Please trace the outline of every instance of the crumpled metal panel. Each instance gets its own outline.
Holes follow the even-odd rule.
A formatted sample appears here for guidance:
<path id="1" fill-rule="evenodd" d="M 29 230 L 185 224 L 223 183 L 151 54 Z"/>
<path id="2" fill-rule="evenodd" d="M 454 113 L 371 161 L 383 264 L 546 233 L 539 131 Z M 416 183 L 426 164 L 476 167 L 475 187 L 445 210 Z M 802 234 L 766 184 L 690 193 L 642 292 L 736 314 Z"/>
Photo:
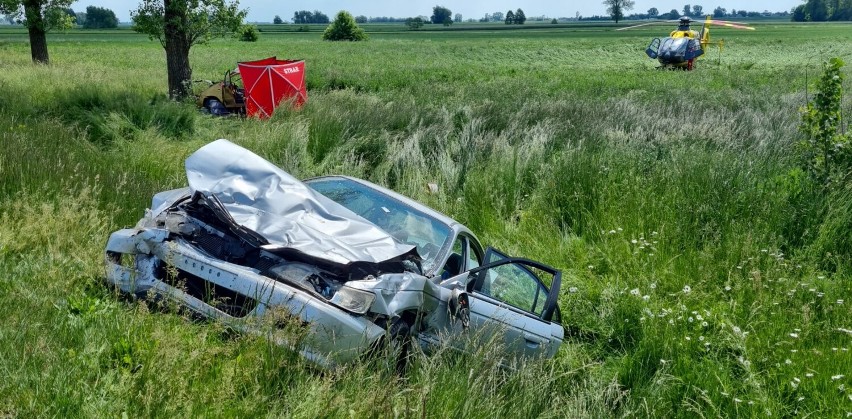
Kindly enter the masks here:
<path id="1" fill-rule="evenodd" d="M 370 262 L 383 262 L 411 251 L 415 246 L 401 244 L 383 230 L 333 201 L 314 191 L 286 172 L 250 151 L 226 140 L 220 139 L 204 146 L 187 158 L 185 165 L 190 190 L 217 196 L 237 223 L 258 233 L 271 243 L 299 250 L 306 254 L 341 264 L 359 261 Z"/>
<path id="2" fill-rule="evenodd" d="M 384 314 L 392 317 L 397 316 L 406 311 L 432 312 L 436 307 L 442 295 L 440 287 L 424 276 L 408 272 L 402 273 L 385 274 L 370 280 L 348 281 L 345 286 L 375 293 L 378 297 L 371 307 L 370 311 L 375 313 Z"/>

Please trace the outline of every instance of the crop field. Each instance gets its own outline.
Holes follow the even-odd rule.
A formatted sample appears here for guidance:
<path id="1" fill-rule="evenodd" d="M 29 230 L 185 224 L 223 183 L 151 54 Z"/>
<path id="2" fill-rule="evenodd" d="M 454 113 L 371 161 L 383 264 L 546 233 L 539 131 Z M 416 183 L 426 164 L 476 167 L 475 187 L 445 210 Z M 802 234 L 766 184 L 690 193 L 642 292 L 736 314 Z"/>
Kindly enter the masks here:
<path id="1" fill-rule="evenodd" d="M 822 187 L 810 177 L 800 152 L 800 108 L 812 97 L 825 60 L 837 56 L 852 64 L 852 31 L 848 25 L 769 22 L 750 32 L 714 28 L 713 38 L 726 40 L 724 50 L 699 59 L 695 72 L 659 71 L 643 51 L 652 36 L 663 36 L 672 28 L 650 27 L 616 33 L 610 25 L 532 25 L 524 29 L 478 27 L 470 30 L 408 31 L 366 26 L 370 40 L 358 43 L 322 42 L 319 26 L 308 32 L 264 31 L 255 44 L 220 38 L 191 51 L 194 79 L 217 80 L 237 62 L 273 56 L 306 60 L 309 102 L 300 110 L 281 110 L 269 120 L 209 117 L 191 103 L 168 102 L 164 52 L 159 43 L 127 30 L 54 33 L 48 36 L 51 65 L 33 66 L 25 31 L 0 26 L 0 369 L 0 417 L 637 417 L 849 417 L 852 409 L 852 185 L 848 181 Z M 202 145 L 223 137 L 254 151 L 300 178 L 335 173 L 365 178 L 430 205 L 469 226 L 484 244 L 564 270 L 560 305 L 567 339 L 555 358 L 500 369 L 498 348 L 417 356 L 403 375 L 381 356 L 323 372 L 261 336 L 235 334 L 219 324 L 197 320 L 155 301 L 128 301 L 104 285 L 103 251 L 109 232 L 135 224 L 157 191 L 185 186 L 184 159 Z M 843 116 L 852 115 L 852 100 L 843 98 Z M 850 66 L 845 66 L 845 92 L 850 92 Z M 431 194 L 426 183 L 437 183 L 440 191 Z"/>

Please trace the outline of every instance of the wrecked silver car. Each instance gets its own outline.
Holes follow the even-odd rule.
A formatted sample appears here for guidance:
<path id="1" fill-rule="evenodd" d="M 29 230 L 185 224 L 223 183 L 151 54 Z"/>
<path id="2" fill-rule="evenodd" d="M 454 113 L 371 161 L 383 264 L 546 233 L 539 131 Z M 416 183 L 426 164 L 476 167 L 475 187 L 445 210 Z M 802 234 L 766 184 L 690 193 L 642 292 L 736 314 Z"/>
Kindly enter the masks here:
<path id="1" fill-rule="evenodd" d="M 530 260 L 509 257 L 489 247 L 485 252 L 474 235 L 464 226 L 446 216 L 394 192 L 362 180 L 341 176 L 326 176 L 301 181 L 253 153 L 226 140 L 218 140 L 199 149 L 186 160 L 187 188 L 157 193 L 150 208 L 134 228 L 112 232 L 106 247 L 107 280 L 124 293 L 162 297 L 205 317 L 217 319 L 237 329 L 246 330 L 270 313 L 283 312 L 307 329 L 306 338 L 293 345 L 305 358 L 324 366 L 352 360 L 388 338 L 414 340 L 426 350 L 452 340 L 453 336 L 481 332 L 498 337 L 511 356 L 553 357 L 564 338 L 557 301 L 561 278 L 560 271 Z"/>

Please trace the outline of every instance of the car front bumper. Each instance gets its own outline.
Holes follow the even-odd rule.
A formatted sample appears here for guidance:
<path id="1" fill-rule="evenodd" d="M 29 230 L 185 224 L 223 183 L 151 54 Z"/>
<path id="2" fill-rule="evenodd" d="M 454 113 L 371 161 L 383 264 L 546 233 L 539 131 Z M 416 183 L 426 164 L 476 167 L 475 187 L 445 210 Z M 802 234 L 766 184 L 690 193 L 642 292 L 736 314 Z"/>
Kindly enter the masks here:
<path id="1" fill-rule="evenodd" d="M 310 293 L 259 274 L 258 270 L 212 258 L 182 239 L 169 239 L 168 230 L 152 228 L 139 229 L 122 229 L 111 234 L 106 247 L 106 280 L 125 293 L 140 295 L 151 293 L 165 298 L 209 318 L 220 320 L 235 329 L 251 333 L 271 333 L 273 339 L 300 352 L 307 359 L 325 367 L 355 359 L 385 334 L 385 330 L 372 322 L 369 318 L 349 313 Z M 178 283 L 169 282 L 166 277 L 178 274 L 202 280 L 206 284 L 244 296 L 252 301 L 251 308 L 243 317 L 234 316 L 191 294 Z M 280 319 L 270 323 L 263 321 L 282 313 L 308 327 L 307 334 L 295 341 L 274 330 Z"/>

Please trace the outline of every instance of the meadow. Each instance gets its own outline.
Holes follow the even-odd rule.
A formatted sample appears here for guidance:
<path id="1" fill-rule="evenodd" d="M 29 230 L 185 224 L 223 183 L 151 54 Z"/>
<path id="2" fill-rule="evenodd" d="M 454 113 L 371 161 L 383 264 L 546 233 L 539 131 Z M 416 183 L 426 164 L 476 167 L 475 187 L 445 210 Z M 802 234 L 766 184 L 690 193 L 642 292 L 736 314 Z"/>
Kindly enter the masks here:
<path id="1" fill-rule="evenodd" d="M 237 62 L 273 56 L 306 60 L 309 102 L 300 110 L 281 110 L 269 120 L 209 117 L 190 104 L 166 100 L 165 54 L 159 44 L 127 30 L 55 33 L 48 36 L 51 66 L 32 66 L 24 31 L 0 28 L 0 329 L 0 417 L 451 417 L 848 417 L 852 413 L 852 187 L 847 183 L 823 188 L 810 178 L 799 154 L 801 107 L 811 98 L 824 61 L 835 56 L 852 63 L 852 33 L 847 25 L 770 22 L 751 32 L 717 29 L 712 35 L 726 40 L 721 56 L 712 50 L 692 72 L 660 71 L 642 53 L 651 37 L 668 33 L 667 26 L 615 33 L 610 27 L 559 25 L 522 30 L 372 31 L 366 43 L 321 42 L 319 32 L 263 32 L 255 44 L 223 38 L 192 49 L 193 78 L 216 80 Z M 135 224 L 155 192 L 185 185 L 183 160 L 201 145 L 228 137 L 302 178 L 335 172 L 365 178 L 428 204 L 466 224 L 488 245 L 563 269 L 560 303 L 567 338 L 554 360 L 531 361 L 509 372 L 498 367 L 498 349 L 417 357 L 402 376 L 380 357 L 322 372 L 260 336 L 237 335 L 218 324 L 192 320 L 171 307 L 121 298 L 103 284 L 103 249 L 109 232 Z M 850 115 L 852 104 L 844 98 L 843 115 Z M 428 193 L 429 182 L 439 184 L 439 193 Z"/>

